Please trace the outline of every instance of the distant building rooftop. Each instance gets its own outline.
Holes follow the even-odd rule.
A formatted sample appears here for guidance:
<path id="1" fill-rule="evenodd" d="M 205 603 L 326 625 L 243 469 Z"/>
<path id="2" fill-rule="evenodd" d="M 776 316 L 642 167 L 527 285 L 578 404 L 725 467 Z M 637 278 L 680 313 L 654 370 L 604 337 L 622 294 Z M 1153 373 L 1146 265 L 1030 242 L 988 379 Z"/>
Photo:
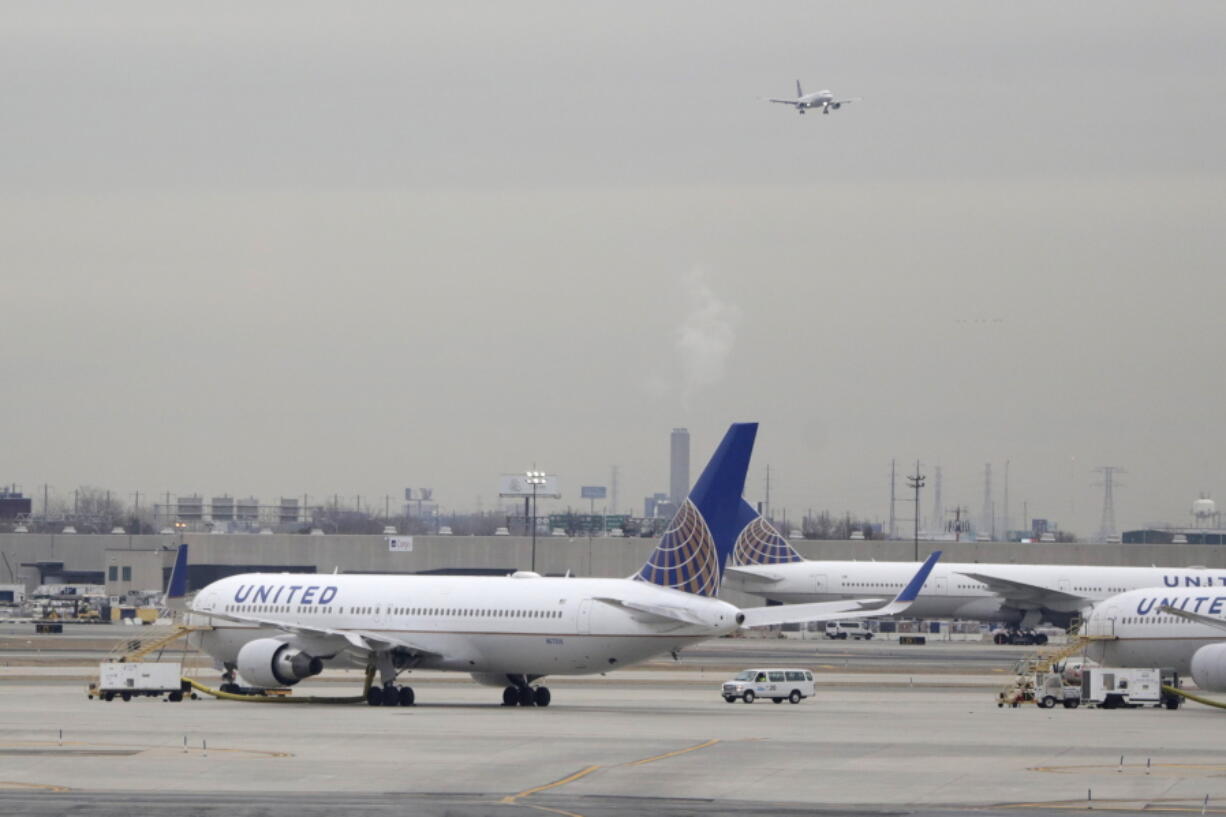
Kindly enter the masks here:
<path id="1" fill-rule="evenodd" d="M 1186 544 L 1209 545 L 1226 545 L 1226 529 L 1186 528 L 1149 528 L 1123 532 L 1121 539 L 1124 544 Z"/>

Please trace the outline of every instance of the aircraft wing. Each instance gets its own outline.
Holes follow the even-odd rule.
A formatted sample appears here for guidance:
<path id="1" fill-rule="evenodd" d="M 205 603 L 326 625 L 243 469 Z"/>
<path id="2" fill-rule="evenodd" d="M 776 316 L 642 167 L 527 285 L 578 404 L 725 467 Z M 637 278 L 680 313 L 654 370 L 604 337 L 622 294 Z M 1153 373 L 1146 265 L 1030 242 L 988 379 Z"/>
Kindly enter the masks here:
<path id="1" fill-rule="evenodd" d="M 740 610 L 744 616 L 743 627 L 755 627 L 823 620 L 831 620 L 895 615 L 907 609 L 918 595 L 934 566 L 941 555 L 941 551 L 934 551 L 911 580 L 893 600 L 879 607 L 867 607 L 863 606 L 878 600 L 867 599 L 747 608 Z"/>
<path id="2" fill-rule="evenodd" d="M 311 637 L 326 637 L 344 640 L 351 647 L 360 651 L 379 652 L 397 648 L 402 648 L 414 654 L 441 657 L 438 653 L 423 648 L 399 637 L 380 632 L 367 630 L 341 630 L 325 627 L 316 627 L 296 622 L 230 613 L 222 614 L 204 613 L 210 617 L 227 619 L 242 623 L 254 624 L 279 629 L 284 632 Z"/>
<path id="3" fill-rule="evenodd" d="M 1023 608 L 1040 606 L 1047 607 L 1066 607 L 1071 603 L 1083 605 L 1092 603 L 1092 600 L 1082 596 L 1034 584 L 999 577 L 983 573 L 961 571 L 960 574 L 981 582 L 988 586 L 989 590 L 999 596 L 1010 606 Z"/>
<path id="4" fill-rule="evenodd" d="M 1211 626 L 1220 629 L 1226 630 L 1226 620 L 1214 618 L 1200 614 L 1190 612 L 1169 606 L 1158 606 L 1159 611 L 1167 614 L 1180 617 L 1190 621 Z"/>
<path id="5" fill-rule="evenodd" d="M 795 106 L 803 104 L 801 100 L 793 99 L 767 98 L 769 99 L 767 101 L 774 103 L 789 104 Z"/>

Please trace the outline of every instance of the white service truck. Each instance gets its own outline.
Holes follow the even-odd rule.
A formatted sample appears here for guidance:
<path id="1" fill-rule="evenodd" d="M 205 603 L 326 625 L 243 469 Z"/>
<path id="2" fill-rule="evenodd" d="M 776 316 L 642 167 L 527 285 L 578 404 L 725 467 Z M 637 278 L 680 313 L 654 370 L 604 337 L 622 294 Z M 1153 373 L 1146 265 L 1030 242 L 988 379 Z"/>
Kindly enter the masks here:
<path id="1" fill-rule="evenodd" d="M 181 701 L 190 691 L 190 685 L 182 679 L 182 667 L 180 663 L 158 662 L 129 662 L 115 661 L 101 663 L 99 682 L 89 686 L 88 697 L 106 701 L 119 697 L 126 702 L 137 696 L 159 697 L 165 696 L 172 701 Z"/>
<path id="2" fill-rule="evenodd" d="M 1177 674 L 1156 668 L 1095 667 L 1083 667 L 1082 673 L 1081 694 L 1081 703 L 1105 709 L 1147 706 L 1164 706 L 1169 709 L 1177 709 L 1182 701 L 1180 696 L 1164 692 L 1163 685 L 1178 688 L 1179 680 Z"/>

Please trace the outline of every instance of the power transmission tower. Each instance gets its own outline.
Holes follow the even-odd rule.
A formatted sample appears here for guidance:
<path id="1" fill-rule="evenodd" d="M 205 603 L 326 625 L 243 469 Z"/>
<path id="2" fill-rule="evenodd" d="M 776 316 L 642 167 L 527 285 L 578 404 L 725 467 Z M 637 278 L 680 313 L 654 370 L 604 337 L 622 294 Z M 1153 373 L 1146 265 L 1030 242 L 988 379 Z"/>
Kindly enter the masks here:
<path id="1" fill-rule="evenodd" d="M 1003 514 L 1002 525 L 1004 533 L 1004 539 L 1008 540 L 1010 528 L 1009 507 L 1009 473 L 1010 461 L 1006 459 L 1004 473 L 1003 498 Z"/>
<path id="2" fill-rule="evenodd" d="M 918 537 L 920 510 L 920 489 L 924 486 L 925 476 L 920 473 L 920 463 L 918 459 L 916 462 L 916 470 L 914 476 L 907 476 L 908 486 L 914 490 L 914 537 L 913 541 L 914 545 L 914 560 L 918 562 Z"/>
<path id="3" fill-rule="evenodd" d="M 984 486 L 984 501 L 981 521 L 982 525 L 981 529 L 982 533 L 991 535 L 991 540 L 995 540 L 995 528 L 994 509 L 992 500 L 991 481 L 991 463 L 985 463 Z"/>
<path id="4" fill-rule="evenodd" d="M 1125 473 L 1123 468 L 1116 466 L 1101 466 L 1093 470 L 1102 474 L 1102 481 L 1094 485 L 1104 487 L 1104 494 L 1099 536 L 1100 541 L 1105 542 L 1116 534 L 1116 528 L 1113 491 L 1115 486 L 1119 484 L 1115 480 L 1115 475 Z"/>

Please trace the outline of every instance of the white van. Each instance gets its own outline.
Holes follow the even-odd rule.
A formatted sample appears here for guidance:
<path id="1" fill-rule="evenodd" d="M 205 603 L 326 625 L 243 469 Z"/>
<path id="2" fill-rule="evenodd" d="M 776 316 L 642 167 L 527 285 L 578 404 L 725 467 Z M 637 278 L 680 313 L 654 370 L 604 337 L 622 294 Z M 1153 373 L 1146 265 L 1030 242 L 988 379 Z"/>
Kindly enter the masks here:
<path id="1" fill-rule="evenodd" d="M 866 622 L 855 620 L 837 620 L 825 622 L 825 637 L 832 639 L 847 639 L 868 640 L 872 639 L 873 635 Z"/>
<path id="2" fill-rule="evenodd" d="M 774 669 L 746 669 L 722 685 L 722 694 L 726 702 L 733 703 L 738 699 L 751 704 L 758 697 L 768 698 L 778 705 L 786 699 L 793 705 L 814 694 L 814 683 L 812 671 L 800 669 L 776 668 Z"/>

